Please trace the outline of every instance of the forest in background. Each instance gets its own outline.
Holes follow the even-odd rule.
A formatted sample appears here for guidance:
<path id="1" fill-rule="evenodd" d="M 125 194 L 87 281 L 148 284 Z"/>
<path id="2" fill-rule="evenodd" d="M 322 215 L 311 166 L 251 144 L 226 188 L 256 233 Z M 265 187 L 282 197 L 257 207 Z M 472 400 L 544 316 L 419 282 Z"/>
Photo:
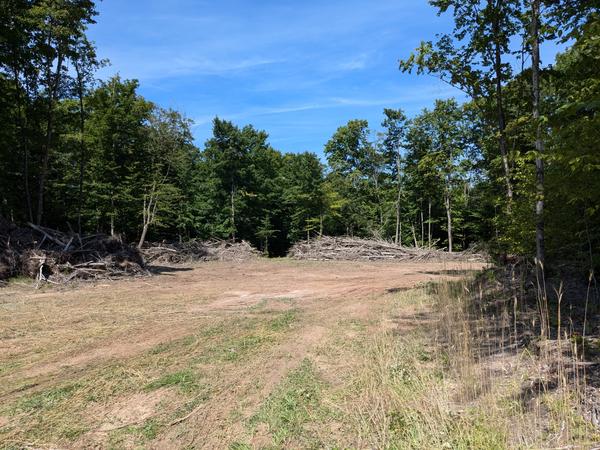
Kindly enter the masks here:
<path id="1" fill-rule="evenodd" d="M 587 269 L 599 266 L 600 230 L 600 19 L 598 1 L 431 0 L 432 8 L 454 17 L 454 31 L 422 43 L 412 55 L 400 55 L 400 71 L 434 75 L 466 93 L 469 101 L 439 100 L 416 116 L 408 118 L 400 109 L 383 109 L 380 125 L 357 119 L 339 127 L 324 147 L 325 162 L 314 153 L 282 153 L 269 144 L 267 132 L 215 118 L 212 137 L 199 149 L 193 142 L 190 120 L 179 112 L 163 109 L 138 94 L 139 82 L 117 77 L 99 81 L 95 73 L 104 65 L 85 33 L 98 15 L 92 0 L 5 0 L 0 9 L 0 215 L 19 224 L 32 223 L 58 229 L 117 235 L 129 242 L 202 238 L 244 239 L 272 255 L 283 255 L 295 241 L 323 235 L 346 235 L 383 238 L 406 245 L 427 246 L 459 250 L 483 243 L 495 254 L 536 256 L 541 261 L 567 261 Z M 568 45 L 551 65 L 541 66 L 538 50 L 543 43 Z"/>

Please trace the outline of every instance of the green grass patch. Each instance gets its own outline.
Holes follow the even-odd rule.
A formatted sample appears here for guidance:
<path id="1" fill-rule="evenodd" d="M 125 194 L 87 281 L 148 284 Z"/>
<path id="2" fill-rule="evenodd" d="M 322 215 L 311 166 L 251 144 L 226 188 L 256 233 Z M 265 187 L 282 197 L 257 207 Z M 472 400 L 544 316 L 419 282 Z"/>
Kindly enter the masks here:
<path id="1" fill-rule="evenodd" d="M 146 420 L 142 425 L 138 426 L 133 425 L 114 430 L 109 435 L 107 448 L 111 449 L 134 448 L 146 448 L 148 442 L 154 440 L 163 428 L 165 426 L 155 418 L 151 418 Z"/>
<path id="2" fill-rule="evenodd" d="M 297 310 L 289 310 L 279 315 L 275 318 L 270 320 L 268 326 L 272 331 L 278 332 L 286 330 L 292 327 L 293 323 L 297 321 Z"/>
<path id="3" fill-rule="evenodd" d="M 195 390 L 199 387 L 198 379 L 198 375 L 194 372 L 190 370 L 182 370 L 174 373 L 166 374 L 148 384 L 144 387 L 144 390 L 149 391 L 165 387 L 171 387 L 176 386 L 183 392 L 191 392 Z"/>
<path id="4" fill-rule="evenodd" d="M 247 310 L 250 311 L 257 311 L 264 310 L 268 304 L 269 302 L 269 300 L 265 298 L 266 299 L 262 299 L 257 303 L 248 307 Z"/>
<path id="5" fill-rule="evenodd" d="M 319 413 L 321 392 L 323 384 L 315 370 L 313 363 L 308 359 L 304 359 L 299 367 L 290 373 L 280 385 L 269 397 L 257 413 L 250 420 L 250 425 L 256 427 L 260 422 L 268 425 L 275 446 L 279 446 L 293 439 L 298 439 L 306 430 L 302 427 L 307 423 L 315 420 L 315 416 Z"/>
<path id="6" fill-rule="evenodd" d="M 60 431 L 59 435 L 64 438 L 70 441 L 74 441 L 89 430 L 87 427 L 79 426 L 67 426 Z"/>
<path id="7" fill-rule="evenodd" d="M 40 410 L 45 410 L 56 407 L 73 395 L 75 391 L 79 388 L 79 385 L 75 384 L 68 385 L 33 394 L 33 395 L 24 398 L 17 403 L 16 408 L 18 411 L 29 412 Z"/>
<path id="8" fill-rule="evenodd" d="M 206 329 L 203 334 L 208 340 L 200 356 L 195 358 L 195 361 L 203 363 L 228 362 L 236 362 L 241 361 L 254 354 L 260 349 L 277 341 L 280 335 L 293 329 L 293 325 L 298 319 L 298 312 L 294 310 L 289 310 L 284 312 L 273 314 L 269 317 L 260 317 L 240 318 Z"/>
<path id="9" fill-rule="evenodd" d="M 235 442 L 229 445 L 229 450 L 252 450 L 253 447 L 248 444 L 239 442 Z"/>
<path id="10" fill-rule="evenodd" d="M 77 405 L 82 397 L 81 393 L 82 387 L 79 383 L 74 383 L 23 396 L 12 404 L 6 405 L 1 413 L 14 417 L 10 427 L 0 428 L 0 443 L 7 437 L 19 436 L 19 439 L 35 442 L 71 442 L 76 440 L 90 429 L 82 420 L 79 407 L 72 408 Z"/>
<path id="11" fill-rule="evenodd" d="M 368 321 L 354 318 L 346 318 L 338 320 L 337 325 L 345 331 L 350 331 L 362 333 L 367 329 Z"/>
<path id="12" fill-rule="evenodd" d="M 277 304 L 282 304 L 290 306 L 294 305 L 297 299 L 285 297 L 278 297 L 276 298 L 266 298 L 262 299 L 257 303 L 248 307 L 247 310 L 253 312 L 257 312 L 261 314 L 270 314 L 275 311 L 267 306 Z"/>
<path id="13" fill-rule="evenodd" d="M 151 440 L 155 439 L 159 432 L 161 427 L 159 423 L 158 423 L 156 419 L 149 419 L 140 427 L 139 431 L 146 440 Z"/>

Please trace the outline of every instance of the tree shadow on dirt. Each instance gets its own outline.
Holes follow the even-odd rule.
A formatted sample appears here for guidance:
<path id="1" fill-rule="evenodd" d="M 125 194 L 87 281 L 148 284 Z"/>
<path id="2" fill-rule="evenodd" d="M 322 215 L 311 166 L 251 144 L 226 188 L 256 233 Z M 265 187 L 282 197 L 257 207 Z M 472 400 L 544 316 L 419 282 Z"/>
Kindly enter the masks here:
<path id="1" fill-rule="evenodd" d="M 168 266 L 162 266 L 152 265 L 148 267 L 148 271 L 153 275 L 170 275 L 174 273 L 181 272 L 191 271 L 194 269 L 190 267 Z"/>
<path id="2" fill-rule="evenodd" d="M 471 269 L 464 269 L 460 270 L 452 269 L 441 269 L 443 270 L 429 271 L 419 271 L 416 273 L 431 275 L 439 275 L 462 276 L 466 276 L 475 274 L 479 272 L 479 270 Z"/>
<path id="3" fill-rule="evenodd" d="M 531 369 L 529 375 L 523 382 L 519 391 L 513 398 L 519 402 L 525 410 L 532 410 L 541 395 L 564 389 L 579 389 L 583 386 L 586 394 L 581 398 L 583 412 L 599 407 L 586 399 L 591 398 L 600 398 L 600 297 L 591 282 L 581 275 L 561 274 L 548 280 L 542 289 L 529 267 L 503 267 L 495 270 L 492 275 L 484 274 L 462 289 L 468 296 L 464 317 L 468 322 L 468 333 L 472 336 L 473 359 L 486 367 L 491 377 L 501 378 L 507 374 L 503 363 L 496 367 L 496 363 L 502 360 L 509 361 L 511 357 L 526 354 L 531 356 Z M 540 317 L 540 308 L 546 308 L 546 324 L 542 327 Z M 451 337 L 446 344 L 453 345 Z"/>

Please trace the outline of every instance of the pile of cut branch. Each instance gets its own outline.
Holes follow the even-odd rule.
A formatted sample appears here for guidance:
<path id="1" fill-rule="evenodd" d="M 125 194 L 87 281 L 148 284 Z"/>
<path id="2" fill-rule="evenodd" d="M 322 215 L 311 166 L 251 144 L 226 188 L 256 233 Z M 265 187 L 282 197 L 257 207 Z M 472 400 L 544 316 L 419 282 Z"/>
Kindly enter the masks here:
<path id="1" fill-rule="evenodd" d="M 209 249 L 201 242 L 192 240 L 187 242 L 175 243 L 169 243 L 165 242 L 159 243 L 155 243 L 149 242 L 145 243 L 141 251 L 145 261 L 149 264 L 180 264 L 206 260 L 209 255 Z"/>
<path id="2" fill-rule="evenodd" d="M 352 261 L 367 260 L 371 261 L 384 260 L 410 260 L 451 259 L 470 260 L 477 261 L 485 259 L 483 255 L 471 252 L 457 253 L 449 253 L 441 250 L 415 247 L 404 247 L 387 241 L 349 237 L 330 237 L 325 236 L 309 241 L 299 241 L 288 251 L 288 256 L 294 259 L 305 260 L 347 260 Z"/>
<path id="3" fill-rule="evenodd" d="M 101 234 L 89 235 L 80 235 L 74 232 L 66 233 L 31 224 L 26 228 L 21 228 L 1 219 L 0 224 L 0 279 L 5 279 L 11 276 L 22 275 L 53 283 L 64 283 L 74 280 L 87 280 L 110 279 L 125 276 L 147 275 L 142 255 L 134 248 L 113 237 Z"/>
<path id="4" fill-rule="evenodd" d="M 247 241 L 235 242 L 219 240 L 213 240 L 204 242 L 208 247 L 211 254 L 215 260 L 224 261 L 242 262 L 260 257 L 261 253 L 249 243 Z"/>
<path id="5" fill-rule="evenodd" d="M 235 261 L 241 262 L 259 257 L 260 253 L 246 241 L 235 242 L 213 239 L 214 240 L 202 241 L 190 240 L 190 241 L 178 243 L 149 243 L 144 246 L 142 253 L 146 262 L 154 264 L 178 264 L 195 262 L 200 261 Z"/>

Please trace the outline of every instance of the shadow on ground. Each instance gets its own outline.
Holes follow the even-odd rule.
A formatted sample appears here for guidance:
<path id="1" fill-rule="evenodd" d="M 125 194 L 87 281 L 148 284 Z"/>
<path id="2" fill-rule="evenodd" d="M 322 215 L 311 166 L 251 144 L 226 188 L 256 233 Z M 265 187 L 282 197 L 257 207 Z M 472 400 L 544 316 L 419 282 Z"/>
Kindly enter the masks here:
<path id="1" fill-rule="evenodd" d="M 168 275 L 173 273 L 182 272 L 192 271 L 194 269 L 190 267 L 170 266 L 158 266 L 154 265 L 148 267 L 149 272 L 154 275 Z"/>

